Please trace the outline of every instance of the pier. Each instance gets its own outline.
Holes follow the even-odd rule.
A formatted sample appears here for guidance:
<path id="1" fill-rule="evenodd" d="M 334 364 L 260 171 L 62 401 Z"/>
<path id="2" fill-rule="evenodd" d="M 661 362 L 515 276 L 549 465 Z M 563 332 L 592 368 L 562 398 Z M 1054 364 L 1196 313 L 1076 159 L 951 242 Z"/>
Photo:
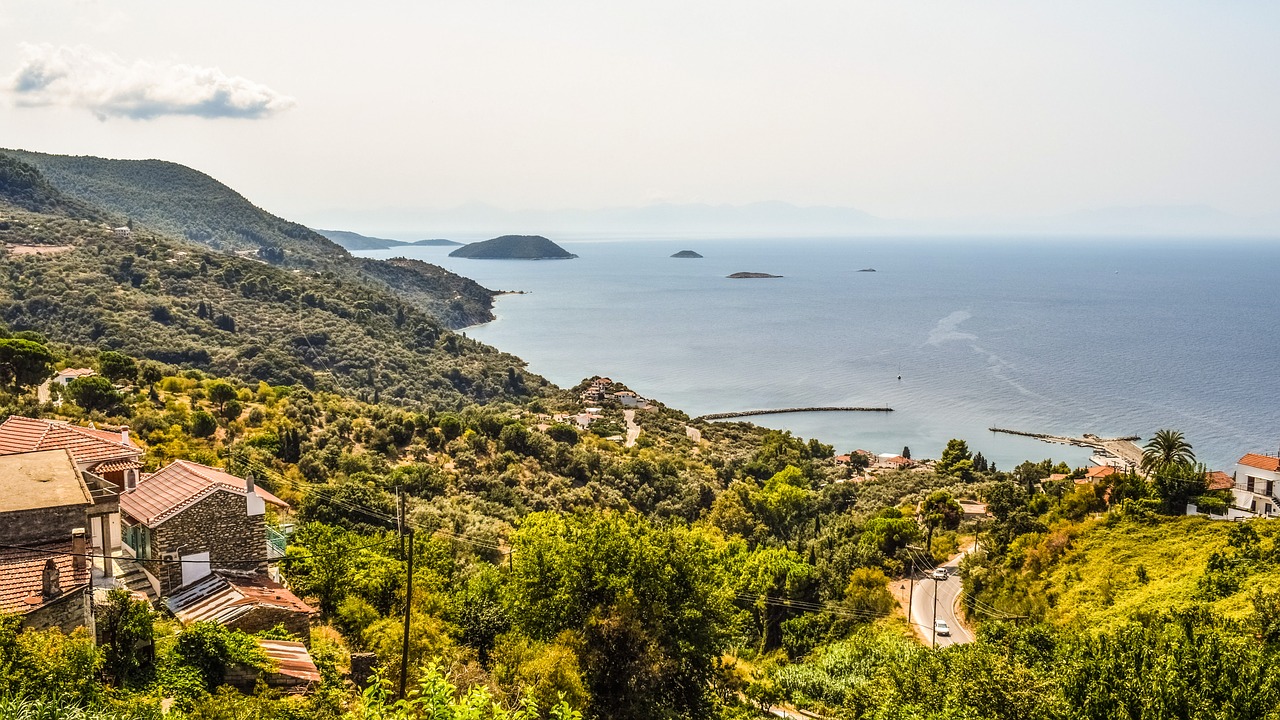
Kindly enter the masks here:
<path id="1" fill-rule="evenodd" d="M 804 407 L 773 409 L 753 410 L 708 414 L 696 417 L 691 421 L 707 421 L 764 415 L 795 413 L 822 412 L 893 412 L 891 407 L 830 407 Z"/>
<path id="2" fill-rule="evenodd" d="M 1039 440 L 1045 442 L 1091 448 L 1108 457 L 1113 458 L 1127 465 L 1138 466 L 1142 460 L 1142 450 L 1136 443 L 1140 436 L 1127 436 L 1112 438 L 1104 438 L 1093 434 L 1087 433 L 1079 437 L 1054 435 L 991 427 L 991 432 L 1015 435 Z"/>

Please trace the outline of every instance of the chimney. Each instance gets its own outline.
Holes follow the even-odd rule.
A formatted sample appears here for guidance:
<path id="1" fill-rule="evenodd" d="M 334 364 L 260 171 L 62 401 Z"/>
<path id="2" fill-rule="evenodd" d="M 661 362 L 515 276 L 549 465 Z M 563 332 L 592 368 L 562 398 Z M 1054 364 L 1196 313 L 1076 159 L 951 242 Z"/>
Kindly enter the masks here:
<path id="1" fill-rule="evenodd" d="M 76 528 L 72 530 L 72 565 L 74 570 L 79 571 L 84 570 L 86 566 L 86 534 L 84 528 Z"/>
<path id="2" fill-rule="evenodd" d="M 126 424 L 120 427 L 121 439 L 121 443 L 126 445 L 129 444 L 129 428 Z"/>
<path id="3" fill-rule="evenodd" d="M 265 502 L 262 497 L 256 494 L 256 486 L 252 475 L 248 474 L 245 478 L 246 492 L 246 506 L 247 516 L 251 517 L 263 515 L 265 512 Z"/>

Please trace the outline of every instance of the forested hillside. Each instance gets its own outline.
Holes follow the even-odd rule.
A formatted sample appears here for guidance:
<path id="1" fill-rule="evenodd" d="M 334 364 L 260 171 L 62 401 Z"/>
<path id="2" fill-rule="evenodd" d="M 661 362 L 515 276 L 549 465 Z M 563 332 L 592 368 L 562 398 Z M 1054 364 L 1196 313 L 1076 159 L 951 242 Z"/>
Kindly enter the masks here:
<path id="1" fill-rule="evenodd" d="M 34 169 L 7 157 L 6 210 L 0 205 L 0 238 L 8 247 L 0 272 L 0 317 L 14 329 L 37 329 L 55 341 L 120 350 L 136 356 L 258 381 L 344 390 L 355 395 L 403 403 L 431 402 L 446 408 L 501 398 L 521 399 L 547 392 L 546 381 L 523 371 L 523 361 L 452 333 L 448 328 L 487 316 L 489 293 L 472 282 L 416 260 L 387 263 L 348 259 L 347 272 L 282 268 L 251 257 L 219 252 L 140 227 L 126 237 L 111 232 L 112 223 L 96 222 L 105 212 L 47 214 L 19 210 L 19 204 L 77 212 L 82 207 L 47 184 Z M 352 270 L 367 265 L 377 285 Z M 53 252 L 34 252 L 22 246 L 44 246 Z"/>
<path id="2" fill-rule="evenodd" d="M 24 210 L 71 215 L 78 218 L 111 216 L 112 222 L 161 236 L 186 239 L 222 253 L 242 255 L 287 268 L 331 274 L 345 282 L 370 285 L 379 290 L 390 290 L 454 329 L 492 319 L 492 292 L 469 280 L 427 263 L 400 260 L 394 268 L 382 261 L 351 257 L 343 248 L 306 227 L 272 215 L 213 178 L 185 166 L 157 160 L 140 161 L 54 155 L 16 150 L 0 150 L 0 156 L 10 156 L 0 168 L 0 174 L 20 175 L 26 188 L 9 199 Z"/>
<path id="3" fill-rule="evenodd" d="M 279 250 L 294 264 L 323 264 L 347 256 L 340 247 L 304 226 L 281 219 L 259 208 L 227 186 L 204 174 L 178 164 L 159 160 L 114 160 L 85 156 L 65 156 L 6 149 L 0 151 L 37 168 L 62 194 L 90 206 L 102 208 L 123 219 L 168 235 L 185 238 L 217 250 L 234 251 L 241 250 L 262 251 L 270 258 Z"/>
<path id="4" fill-rule="evenodd" d="M 0 617 L 0 712 L 57 718 L 89 708 L 94 718 L 180 718 L 494 719 L 572 718 L 758 718 L 778 703 L 794 703 L 833 718 L 989 718 L 1062 720 L 1274 718 L 1280 702 L 1278 592 L 1263 583 L 1277 559 L 1276 532 L 1258 523 L 1213 526 L 1159 517 L 1157 489 L 1129 476 L 1106 488 L 1045 480 L 1054 463 L 1025 463 L 1009 473 L 993 472 L 954 440 L 932 471 L 896 471 L 868 478 L 834 462 L 832 447 L 739 423 L 695 423 L 702 439 L 690 438 L 687 415 L 661 405 L 636 413 L 645 440 L 630 449 L 611 439 L 623 411 L 613 400 L 587 432 L 554 419 L 581 406 L 568 392 L 523 404 L 409 409 L 298 387 L 225 379 L 89 348 L 41 347 L 39 335 L 26 331 L 4 340 L 0 370 L 28 357 L 1 396 L 5 412 L 131 426 L 150 470 L 178 457 L 250 474 L 297 509 L 284 573 L 294 589 L 320 608 L 310 643 L 324 681 L 304 698 L 222 689 L 213 670 L 232 662 L 254 666 L 251 637 L 199 625 L 182 628 L 119 596 L 112 610 L 134 618 L 133 633 L 94 649 L 83 634 L 18 632 Z M 1132 607 L 1112 623 L 1042 622 L 1040 613 L 1014 611 L 1055 588 L 1015 580 L 1028 571 L 1059 578 L 1073 553 L 1180 554 L 1179 546 L 1157 547 L 1183 530 L 1210 560 L 1177 568 L 1170 582 L 1196 577 L 1188 601 Z M 979 629 L 977 642 L 933 651 L 913 640 L 887 587 L 931 544 L 935 560 L 957 549 L 958 533 L 978 533 L 983 549 L 965 564 L 966 602 Z M 57 365 L 95 368 L 122 388 L 90 393 L 87 380 L 68 385 L 59 407 L 35 402 L 29 388 Z M 406 602 L 408 565 L 395 534 L 396 491 L 406 496 L 408 524 L 416 530 L 413 602 Z M 373 652 L 380 674 L 364 692 L 342 679 L 351 652 Z M 1081 586 L 1098 576 L 1170 589 L 1152 567 L 1145 580 L 1130 564 L 1116 572 L 1100 555 Z M 986 497 L 995 517 L 980 525 L 961 524 L 951 497 Z M 422 692 L 399 706 L 390 700 L 402 671 Z M 405 609 L 411 620 L 409 665 L 399 661 Z M 131 650 L 142 636 L 155 639 L 156 656 Z M 1120 541 L 1128 532 L 1152 548 L 1131 548 Z"/>

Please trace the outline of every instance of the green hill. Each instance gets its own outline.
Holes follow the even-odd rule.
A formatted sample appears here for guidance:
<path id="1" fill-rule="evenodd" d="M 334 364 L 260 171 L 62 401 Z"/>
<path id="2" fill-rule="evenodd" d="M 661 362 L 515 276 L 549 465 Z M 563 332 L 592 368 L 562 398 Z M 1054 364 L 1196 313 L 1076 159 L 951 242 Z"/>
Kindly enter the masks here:
<path id="1" fill-rule="evenodd" d="M 521 399 L 546 392 L 546 380 L 523 371 L 523 361 L 450 332 L 448 328 L 487 319 L 491 292 L 471 281 L 418 261 L 383 262 L 340 256 L 334 267 L 325 271 L 279 267 L 250 256 L 220 252 L 137 225 L 130 237 L 117 237 L 109 229 L 120 220 L 108 211 L 97 211 L 110 222 L 16 209 L 20 203 L 46 208 L 75 207 L 76 200 L 67 198 L 34 167 L 8 159 L 16 175 L 27 179 L 0 187 L 0 225 L 0 240 L 10 245 L 42 244 L 69 248 L 54 254 L 6 254 L 0 262 L 0 320 L 15 330 L 37 330 L 56 342 L 97 346 L 180 366 L 197 368 L 252 381 L 337 389 L 354 395 L 403 403 L 429 402 L 448 407 L 504 399 Z M 208 215 L 208 208 L 189 209 L 192 216 Z"/>
<path id="2" fill-rule="evenodd" d="M 78 219 L 106 220 L 104 213 L 85 204 L 71 199 L 58 190 L 33 166 L 8 155 L 0 154 L 0 201 L 14 208 L 33 212 L 57 214 Z"/>
<path id="3" fill-rule="evenodd" d="M 358 251 L 387 249 L 410 244 L 403 241 L 367 236 L 350 231 L 315 229 L 316 233 L 328 239 L 349 251 Z"/>
<path id="4" fill-rule="evenodd" d="M 0 150 L 35 167 L 64 195 L 92 207 L 100 208 L 161 233 L 185 238 L 223 252 L 249 251 L 269 261 L 294 265 L 323 264 L 346 257 L 346 252 L 336 244 L 305 227 L 270 214 L 214 178 L 185 166 L 160 160 L 117 160 L 83 156 L 63 156 L 17 150 Z"/>
<path id="5" fill-rule="evenodd" d="M 578 257 L 566 251 L 547 238 L 540 236 L 507 235 L 480 242 L 467 244 L 451 252 L 449 256 L 477 259 L 570 259 Z"/>
<path id="6" fill-rule="evenodd" d="M 135 228 L 170 237 L 180 237 L 216 250 L 291 268 L 328 272 L 346 282 L 371 285 L 378 291 L 393 291 L 439 319 L 446 327 L 457 328 L 491 320 L 494 293 L 472 281 L 426 262 L 414 265 L 411 271 L 386 265 L 383 261 L 354 257 L 332 241 L 307 228 L 264 211 L 227 186 L 198 171 L 173 163 L 154 160 L 138 161 L 54 155 L 16 150 L 0 150 L 10 168 L 28 167 L 42 179 L 40 189 L 23 190 L 35 180 L 28 179 L 14 185 L 15 203 L 24 209 L 97 219 L 110 215 L 118 225 L 129 221 Z M 27 196 L 41 198 L 22 205 L 16 201 Z M 50 205 L 56 195 L 59 205 Z M 10 174 L 25 177 L 14 169 Z"/>

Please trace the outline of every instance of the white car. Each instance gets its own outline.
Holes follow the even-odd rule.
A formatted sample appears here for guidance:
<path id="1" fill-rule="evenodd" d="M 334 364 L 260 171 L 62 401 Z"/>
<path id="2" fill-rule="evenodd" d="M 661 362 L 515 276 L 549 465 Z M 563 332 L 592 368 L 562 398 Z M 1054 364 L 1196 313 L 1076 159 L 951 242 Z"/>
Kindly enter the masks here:
<path id="1" fill-rule="evenodd" d="M 945 621 L 936 621 L 935 623 L 934 630 L 936 635 L 945 636 L 950 636 L 950 631 L 949 627 Z"/>
<path id="2" fill-rule="evenodd" d="M 938 567 L 933 570 L 931 574 L 932 579 L 939 580 L 946 580 L 949 575 L 947 569 L 944 567 Z"/>

